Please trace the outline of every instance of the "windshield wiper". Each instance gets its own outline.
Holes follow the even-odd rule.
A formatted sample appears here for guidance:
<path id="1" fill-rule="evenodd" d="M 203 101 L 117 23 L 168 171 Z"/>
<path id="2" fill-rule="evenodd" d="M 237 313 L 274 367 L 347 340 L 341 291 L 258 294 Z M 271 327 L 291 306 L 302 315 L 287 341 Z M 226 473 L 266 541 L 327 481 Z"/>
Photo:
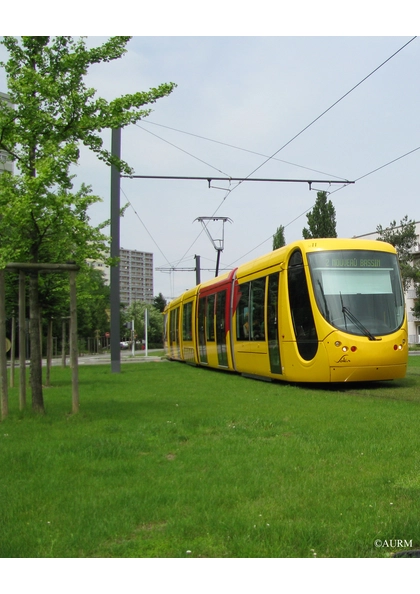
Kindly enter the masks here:
<path id="1" fill-rule="evenodd" d="M 371 340 L 375 341 L 379 339 L 374 336 L 360 321 L 356 318 L 346 306 L 343 306 L 342 309 L 343 314 L 348 316 L 348 317 L 357 327 L 360 330 Z"/>
<path id="2" fill-rule="evenodd" d="M 327 321 L 330 322 L 330 313 L 328 307 L 326 298 L 324 292 L 323 287 L 319 279 L 317 280 L 319 287 L 324 303 L 325 308 L 326 316 Z"/>
<path id="3" fill-rule="evenodd" d="M 354 315 L 343 303 L 341 292 L 340 291 L 340 296 L 342 308 L 342 313 L 344 314 L 344 318 L 346 329 L 347 330 L 346 316 L 351 320 L 360 331 L 372 341 L 376 341 L 381 339 L 376 338 Z"/>

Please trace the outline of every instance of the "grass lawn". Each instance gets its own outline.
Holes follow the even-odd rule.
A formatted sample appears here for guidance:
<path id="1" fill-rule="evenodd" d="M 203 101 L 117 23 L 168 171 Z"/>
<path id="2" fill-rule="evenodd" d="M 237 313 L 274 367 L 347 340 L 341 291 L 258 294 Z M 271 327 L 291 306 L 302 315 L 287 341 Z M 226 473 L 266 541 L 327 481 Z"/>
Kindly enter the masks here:
<path id="1" fill-rule="evenodd" d="M 9 416 L 0 426 L 0 557 L 270 557 L 388 557 L 393 552 L 420 547 L 420 357 L 412 356 L 406 379 L 359 386 L 323 387 L 260 382 L 234 375 L 165 362 L 124 365 L 120 374 L 112 374 L 108 366 L 81 366 L 79 370 L 81 413 L 71 416 L 71 380 L 70 369 L 52 368 L 52 387 L 45 389 L 46 416 L 40 417 L 18 411 L 18 389 L 9 390 Z"/>

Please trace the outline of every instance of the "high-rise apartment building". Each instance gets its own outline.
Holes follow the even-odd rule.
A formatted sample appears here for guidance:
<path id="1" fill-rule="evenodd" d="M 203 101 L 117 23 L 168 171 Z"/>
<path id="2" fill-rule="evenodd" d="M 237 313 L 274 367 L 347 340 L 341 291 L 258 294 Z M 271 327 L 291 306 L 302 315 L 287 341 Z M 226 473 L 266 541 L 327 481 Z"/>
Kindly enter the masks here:
<path id="1" fill-rule="evenodd" d="M 140 301 L 148 303 L 153 303 L 153 253 L 143 252 L 121 248 L 120 251 L 120 302 L 128 305 L 136 301 Z"/>
<path id="2" fill-rule="evenodd" d="M 152 303 L 154 298 L 153 293 L 153 253 L 142 252 L 120 248 L 120 300 L 122 304 L 129 305 L 136 301 Z M 103 273 L 106 284 L 110 284 L 110 271 L 109 267 L 105 265 L 103 261 L 90 262 L 93 268 L 99 270 Z"/>

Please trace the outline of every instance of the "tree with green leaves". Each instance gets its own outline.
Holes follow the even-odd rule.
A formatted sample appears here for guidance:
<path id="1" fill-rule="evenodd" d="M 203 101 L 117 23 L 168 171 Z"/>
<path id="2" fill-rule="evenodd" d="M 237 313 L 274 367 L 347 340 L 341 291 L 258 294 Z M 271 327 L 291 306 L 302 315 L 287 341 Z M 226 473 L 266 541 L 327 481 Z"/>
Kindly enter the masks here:
<path id="1" fill-rule="evenodd" d="M 286 245 L 284 230 L 284 227 L 285 226 L 281 225 L 277 228 L 276 232 L 273 237 L 273 250 L 275 250 Z"/>
<path id="2" fill-rule="evenodd" d="M 159 311 L 163 313 L 164 310 L 166 306 L 167 302 L 162 293 L 159 293 L 158 296 L 154 297 L 153 302 L 153 306 Z"/>
<path id="3" fill-rule="evenodd" d="M 91 337 L 96 336 L 96 332 L 99 332 L 99 336 L 103 336 L 110 328 L 109 316 L 110 304 L 110 288 L 105 281 L 104 274 L 99 270 L 89 267 L 80 271 L 77 278 L 77 284 L 78 336 L 86 340 Z"/>
<path id="4" fill-rule="evenodd" d="M 106 63 L 121 58 L 125 52 L 129 37 L 112 37 L 98 47 L 88 48 L 83 38 L 77 39 L 71 37 L 25 36 L 18 38 L 7 36 L 1 42 L 8 52 L 8 60 L 0 65 L 6 71 L 8 91 L 11 103 L 0 101 L 0 149 L 14 165 L 15 175 L 5 171 L 0 177 L 0 268 L 4 268 L 7 262 L 56 263 L 72 260 L 83 267 L 87 258 L 98 259 L 110 244 L 103 232 L 103 226 L 93 227 L 89 224 L 88 208 L 101 198 L 92 195 L 90 187 L 83 185 L 75 192 L 71 167 L 78 163 L 80 145 L 86 146 L 108 165 L 113 164 L 122 172 L 128 174 L 132 172 L 128 164 L 112 155 L 104 148 L 101 133 L 105 129 L 120 128 L 136 122 L 150 113 L 150 108 L 143 108 L 170 94 L 175 87 L 174 83 L 163 84 L 148 91 L 125 95 L 109 102 L 95 96 L 95 90 L 86 86 L 84 79 L 91 65 Z M 32 407 L 35 411 L 44 412 L 39 326 L 40 314 L 38 272 L 32 272 L 29 285 Z"/>
<path id="5" fill-rule="evenodd" d="M 334 205 L 327 197 L 327 192 L 321 191 L 317 193 L 317 197 L 313 209 L 306 215 L 308 223 L 308 228 L 303 228 L 302 233 L 304 239 L 323 238 L 333 238 L 337 237 L 336 226 L 336 214 Z"/>
<path id="6" fill-rule="evenodd" d="M 164 317 L 158 309 L 149 303 L 147 303 L 138 301 L 133 303 L 125 310 L 125 314 L 127 321 L 134 320 L 135 333 L 137 334 L 138 339 L 142 340 L 145 335 L 145 310 L 148 310 L 148 342 L 161 345 L 163 341 Z"/>
<path id="7" fill-rule="evenodd" d="M 413 315 L 418 319 L 420 319 L 420 275 L 418 278 L 418 282 L 415 283 L 416 297 L 414 301 L 414 306 L 412 309 Z"/>
<path id="8" fill-rule="evenodd" d="M 376 230 L 378 234 L 377 240 L 389 243 L 395 247 L 398 257 L 404 289 L 407 290 L 412 282 L 417 283 L 420 281 L 420 270 L 418 265 L 414 262 L 413 255 L 413 247 L 417 244 L 418 240 L 416 232 L 416 224 L 414 220 L 409 220 L 408 214 L 401 220 L 398 226 L 395 220 L 391 221 L 390 225 L 385 229 L 379 224 Z"/>

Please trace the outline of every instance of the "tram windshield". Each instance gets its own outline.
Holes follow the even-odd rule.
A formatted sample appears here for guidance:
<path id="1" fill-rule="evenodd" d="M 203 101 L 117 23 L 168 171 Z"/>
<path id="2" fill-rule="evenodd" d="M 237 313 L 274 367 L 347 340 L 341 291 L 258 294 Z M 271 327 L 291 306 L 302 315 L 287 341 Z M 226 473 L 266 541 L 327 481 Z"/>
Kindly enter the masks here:
<path id="1" fill-rule="evenodd" d="M 307 254 L 315 294 L 318 307 L 324 318 L 336 328 L 357 335 L 364 335 L 374 341 L 378 335 L 390 334 L 400 327 L 404 318 L 404 299 L 398 263 L 396 255 L 384 252 L 361 250 L 341 250 L 312 253 Z"/>

